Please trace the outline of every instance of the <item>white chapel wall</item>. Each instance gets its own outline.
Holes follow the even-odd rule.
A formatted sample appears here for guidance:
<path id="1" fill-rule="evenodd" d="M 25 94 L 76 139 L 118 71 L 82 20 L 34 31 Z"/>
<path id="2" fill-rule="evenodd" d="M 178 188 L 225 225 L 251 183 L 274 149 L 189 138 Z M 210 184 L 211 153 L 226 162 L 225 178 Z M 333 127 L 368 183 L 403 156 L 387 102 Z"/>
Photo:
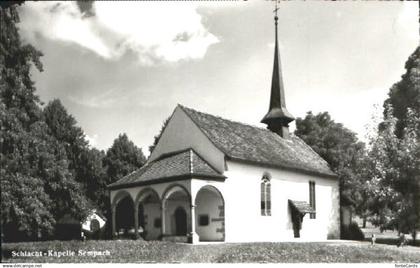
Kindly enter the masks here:
<path id="1" fill-rule="evenodd" d="M 224 168 L 224 154 L 219 150 L 212 143 L 194 123 L 182 109 L 178 106 L 175 110 L 171 119 L 165 129 L 159 141 L 149 159 L 151 161 L 157 158 L 162 154 L 186 149 L 191 147 L 215 168 L 220 172 L 223 172 Z"/>
<path id="2" fill-rule="evenodd" d="M 228 161 L 228 170 L 224 175 L 228 177 L 224 184 L 226 242 L 276 241 L 312 241 L 325 240 L 329 238 L 339 238 L 339 203 L 338 180 L 302 174 L 297 172 L 261 167 Z M 310 219 L 307 213 L 303 221 L 299 239 L 294 238 L 288 199 L 309 202 L 309 180 L 316 181 L 316 219 Z M 269 172 L 271 176 L 271 216 L 261 216 L 260 201 L 260 183 L 264 172 Z"/>
<path id="3" fill-rule="evenodd" d="M 159 238 L 161 234 L 161 228 L 159 225 L 155 226 L 155 221 L 160 221 L 161 223 L 161 204 L 159 203 L 147 203 L 143 205 L 144 208 L 145 226 L 142 226 L 147 234 L 145 236 L 146 240 L 155 240 Z"/>
<path id="4" fill-rule="evenodd" d="M 225 235 L 225 224 L 224 198 L 225 194 L 224 189 L 225 182 L 197 179 L 193 179 L 191 182 L 191 193 L 192 199 L 195 205 L 195 212 L 196 232 L 199 237 L 200 241 L 224 241 Z M 200 226 L 199 221 L 200 215 L 209 215 L 209 225 L 205 226 Z M 216 192 L 214 194 L 210 195 L 204 191 L 199 191 L 202 189 L 209 189 Z"/>

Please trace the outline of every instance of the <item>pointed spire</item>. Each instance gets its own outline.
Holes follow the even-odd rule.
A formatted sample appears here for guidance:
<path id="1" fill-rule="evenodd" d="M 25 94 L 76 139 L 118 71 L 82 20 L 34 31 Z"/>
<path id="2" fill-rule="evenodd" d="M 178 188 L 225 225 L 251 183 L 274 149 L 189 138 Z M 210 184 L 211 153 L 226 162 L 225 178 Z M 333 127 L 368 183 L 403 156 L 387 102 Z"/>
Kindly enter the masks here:
<path id="1" fill-rule="evenodd" d="M 267 128 L 272 131 L 278 134 L 284 138 L 289 138 L 289 133 L 288 124 L 295 118 L 288 112 L 286 108 L 284 88 L 281 69 L 281 62 L 279 53 L 278 48 L 278 37 L 277 28 L 278 22 L 277 9 L 277 3 L 276 1 L 275 18 L 274 16 L 275 24 L 275 38 L 274 59 L 272 79 L 271 89 L 270 104 L 269 111 L 264 117 L 261 122 L 267 124 Z"/>

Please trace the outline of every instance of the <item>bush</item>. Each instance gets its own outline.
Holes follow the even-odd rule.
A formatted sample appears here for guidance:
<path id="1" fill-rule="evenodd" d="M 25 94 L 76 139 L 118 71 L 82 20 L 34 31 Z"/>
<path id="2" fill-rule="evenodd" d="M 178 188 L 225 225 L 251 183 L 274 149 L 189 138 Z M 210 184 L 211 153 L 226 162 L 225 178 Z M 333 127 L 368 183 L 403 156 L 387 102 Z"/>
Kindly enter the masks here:
<path id="1" fill-rule="evenodd" d="M 363 233 L 356 222 L 352 222 L 351 224 L 347 226 L 343 225 L 341 227 L 341 238 L 347 240 L 352 240 L 363 241 L 364 239 L 365 238 Z"/>

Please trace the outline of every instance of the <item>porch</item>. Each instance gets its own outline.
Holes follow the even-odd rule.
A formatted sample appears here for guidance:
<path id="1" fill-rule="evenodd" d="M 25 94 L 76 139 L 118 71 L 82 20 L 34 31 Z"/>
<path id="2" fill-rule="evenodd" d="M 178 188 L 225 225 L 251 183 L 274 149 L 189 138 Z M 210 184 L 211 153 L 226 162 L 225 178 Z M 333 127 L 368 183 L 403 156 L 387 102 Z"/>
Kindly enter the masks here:
<path id="1" fill-rule="evenodd" d="M 132 238 L 136 239 L 140 237 L 145 240 L 167 240 L 179 242 L 197 243 L 201 241 L 225 241 L 225 223 L 224 210 L 225 206 L 223 194 L 224 177 L 212 168 L 198 155 L 192 149 L 157 160 L 125 178 L 125 183 L 111 185 L 112 233 L 115 238 Z M 129 176 L 135 177 L 133 181 Z M 167 173 L 173 175 L 168 177 Z M 131 179 L 131 183 L 126 182 Z"/>

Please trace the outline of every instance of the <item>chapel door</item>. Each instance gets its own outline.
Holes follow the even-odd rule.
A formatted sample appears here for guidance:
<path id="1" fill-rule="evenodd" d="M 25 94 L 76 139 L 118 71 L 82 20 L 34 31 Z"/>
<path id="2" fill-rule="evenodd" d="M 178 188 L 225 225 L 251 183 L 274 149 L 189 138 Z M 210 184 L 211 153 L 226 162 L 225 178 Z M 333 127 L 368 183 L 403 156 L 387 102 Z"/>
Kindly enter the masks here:
<path id="1" fill-rule="evenodd" d="M 187 233 L 187 216 L 186 212 L 183 207 L 178 207 L 175 211 L 174 215 L 175 217 L 175 231 L 177 236 L 185 236 Z"/>
<path id="2" fill-rule="evenodd" d="M 291 213 L 294 235 L 295 238 L 299 238 L 300 236 L 300 229 L 301 231 L 303 217 L 304 215 L 295 209 L 292 209 Z"/>

